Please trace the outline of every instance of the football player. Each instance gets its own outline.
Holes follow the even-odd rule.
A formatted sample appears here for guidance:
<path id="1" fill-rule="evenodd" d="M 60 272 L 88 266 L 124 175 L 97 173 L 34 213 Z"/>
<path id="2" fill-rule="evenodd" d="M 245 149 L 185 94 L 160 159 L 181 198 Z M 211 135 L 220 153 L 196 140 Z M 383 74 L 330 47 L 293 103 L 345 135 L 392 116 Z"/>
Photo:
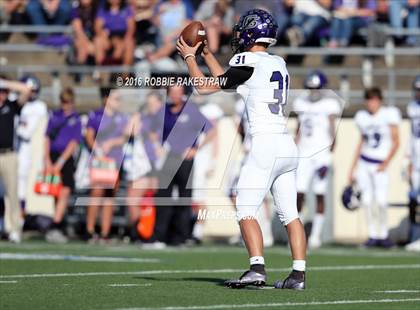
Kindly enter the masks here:
<path id="1" fill-rule="evenodd" d="M 359 111 L 355 114 L 355 122 L 361 134 L 361 138 L 356 150 L 354 159 L 351 168 L 349 178 L 349 183 L 357 182 L 362 192 L 362 203 L 365 207 L 367 212 L 368 234 L 369 238 L 365 244 L 366 247 L 371 247 L 378 246 L 386 248 L 393 246 L 392 242 L 388 239 L 387 212 L 388 176 L 387 169 L 399 146 L 399 137 L 398 126 L 401 120 L 400 113 L 398 109 L 392 106 L 383 106 L 382 101 L 382 91 L 378 88 L 374 87 L 365 91 L 366 107 L 368 109 Z"/>
<path id="2" fill-rule="evenodd" d="M 263 237 L 256 216 L 268 191 L 272 192 L 277 213 L 281 221 L 287 228 L 293 260 L 293 270 L 286 279 L 275 283 L 276 288 L 305 289 L 306 242 L 303 226 L 299 219 L 296 203 L 297 195 L 296 188 L 297 148 L 292 137 L 288 133 L 283 109 L 287 102 L 290 79 L 285 62 L 281 57 L 267 53 L 267 48 L 276 43 L 276 34 L 278 27 L 272 16 L 264 10 L 254 9 L 245 13 L 234 27 L 232 45 L 235 54 L 229 62 L 230 68 L 225 72 L 213 54 L 205 46 L 202 55 L 213 77 L 224 78 L 225 83 L 204 83 L 197 86 L 197 91 L 202 94 L 212 93 L 224 89 L 236 89 L 245 102 L 252 143 L 250 153 L 241 171 L 237 187 L 236 209 L 240 228 L 250 259 L 250 269 L 237 279 L 225 281 L 227 287 L 240 288 L 250 285 L 263 286 L 266 281 L 265 263 L 263 255 Z M 195 54 L 202 43 L 198 43 L 193 47 L 188 46 L 181 36 L 177 43 L 177 49 L 186 62 L 190 75 L 196 78 L 205 78 L 197 63 Z"/>
<path id="3" fill-rule="evenodd" d="M 410 243 L 406 245 L 406 249 L 420 251 L 420 210 L 419 206 L 420 192 L 420 75 L 417 75 L 413 83 L 414 99 L 407 107 L 407 115 L 409 116 L 411 123 L 411 133 L 409 159 L 410 161 L 409 166 L 410 198 L 409 203 L 411 228 L 410 239 Z"/>
<path id="4" fill-rule="evenodd" d="M 31 94 L 28 100 L 21 110 L 17 132 L 19 144 L 18 159 L 18 194 L 22 212 L 24 212 L 26 205 L 26 198 L 28 194 L 28 186 L 29 174 L 31 170 L 32 158 L 33 156 L 32 151 L 31 140 L 42 121 L 47 120 L 48 114 L 46 103 L 39 99 L 39 95 L 41 88 L 41 84 L 38 78 L 32 75 L 27 75 L 20 80 L 31 89 Z"/>
<path id="5" fill-rule="evenodd" d="M 325 205 L 325 196 L 328 184 L 328 172 L 330 171 L 332 160 L 332 153 L 334 148 L 335 124 L 336 117 L 340 112 L 340 104 L 336 99 L 326 96 L 321 89 L 327 85 L 327 77 L 320 71 L 316 70 L 309 73 L 304 80 L 304 88 L 309 90 L 295 99 L 293 109 L 298 115 L 298 126 L 295 140 L 297 144 L 299 152 L 299 163 L 297 171 L 297 185 L 298 197 L 297 201 L 298 211 L 301 212 L 303 206 L 305 195 L 312 184 L 312 189 L 316 197 L 316 211 L 313 221 L 312 230 L 308 242 L 309 248 L 319 248 L 321 245 L 321 236 L 324 219 Z"/>

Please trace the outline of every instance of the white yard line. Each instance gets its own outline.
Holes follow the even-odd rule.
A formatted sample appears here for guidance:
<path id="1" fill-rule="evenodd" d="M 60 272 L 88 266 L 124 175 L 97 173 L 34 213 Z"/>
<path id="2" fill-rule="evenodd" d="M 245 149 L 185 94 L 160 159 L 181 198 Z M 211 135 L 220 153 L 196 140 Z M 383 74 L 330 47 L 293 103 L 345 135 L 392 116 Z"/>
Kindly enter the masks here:
<path id="1" fill-rule="evenodd" d="M 66 255 L 56 254 L 43 254 L 9 253 L 0 253 L 0 260 L 53 260 L 68 261 L 91 262 L 111 262 L 134 263 L 159 263 L 160 261 L 159 259 L 149 258 L 131 258 L 117 257 L 95 256 Z"/>
<path id="2" fill-rule="evenodd" d="M 203 274 L 226 273 L 238 273 L 243 272 L 243 269 L 195 269 L 191 270 L 151 270 L 137 271 L 115 272 L 95 272 L 73 273 L 51 273 L 29 274 L 0 275 L 0 279 L 23 278 L 39 278 L 62 277 L 78 277 L 101 276 L 114 276 L 137 275 L 148 275 L 171 274 Z M 420 269 L 420 264 L 401 264 L 399 265 L 357 265 L 319 266 L 309 267 L 307 271 L 321 271 L 366 270 L 379 270 L 402 269 Z M 266 271 L 273 272 L 285 272 L 290 271 L 290 268 L 270 268 Z"/>
<path id="3" fill-rule="evenodd" d="M 280 307 L 316 306 L 321 305 L 335 305 L 358 304 L 385 303 L 392 303 L 415 302 L 419 302 L 420 298 L 411 298 L 407 299 L 378 299 L 356 300 L 344 300 L 304 302 L 291 302 L 277 303 L 255 304 L 224 304 L 204 306 L 188 306 L 184 307 L 180 306 L 160 307 L 154 307 L 146 308 L 142 307 L 136 308 L 122 308 L 117 310 L 193 310 L 216 309 L 243 308 L 257 308 Z"/>
<path id="4" fill-rule="evenodd" d="M 397 293 L 420 293 L 420 290 L 406 290 L 402 289 L 400 290 L 387 290 L 379 291 L 375 291 L 375 293 L 390 293 L 388 294 Z"/>
<path id="5" fill-rule="evenodd" d="M 113 287 L 149 287 L 153 285 L 151 283 L 137 284 L 120 284 L 116 283 L 118 284 L 108 284 L 108 286 Z"/>
<path id="6" fill-rule="evenodd" d="M 18 282 L 19 281 L 13 280 L 9 280 L 11 281 L 0 281 L 0 284 L 14 284 Z"/>

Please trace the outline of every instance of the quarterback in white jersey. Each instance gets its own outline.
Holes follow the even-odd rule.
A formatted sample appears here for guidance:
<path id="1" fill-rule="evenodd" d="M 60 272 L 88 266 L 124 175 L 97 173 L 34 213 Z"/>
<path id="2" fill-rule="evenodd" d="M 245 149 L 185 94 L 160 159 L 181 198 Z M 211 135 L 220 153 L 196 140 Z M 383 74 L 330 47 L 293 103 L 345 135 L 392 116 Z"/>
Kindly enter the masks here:
<path id="1" fill-rule="evenodd" d="M 296 138 L 299 154 L 299 163 L 297 171 L 297 184 L 298 198 L 297 203 L 298 211 L 301 212 L 304 202 L 305 195 L 311 187 L 316 197 L 316 211 L 313 221 L 311 233 L 308 242 L 309 248 L 319 248 L 321 245 L 321 236 L 324 219 L 325 205 L 325 195 L 327 190 L 328 180 L 328 174 L 332 161 L 332 153 L 334 145 L 335 129 L 335 120 L 342 110 L 338 100 L 326 96 L 321 89 L 327 85 L 327 78 L 321 71 L 316 70 L 309 73 L 305 79 L 304 86 L 307 90 L 300 96 L 296 98 L 293 104 L 293 110 L 298 114 L 298 125 Z"/>
<path id="2" fill-rule="evenodd" d="M 410 243 L 406 245 L 406 250 L 411 250 L 420 251 L 420 209 L 419 205 L 420 197 L 420 74 L 415 79 L 413 85 L 414 99 L 407 107 L 407 114 L 410 120 L 411 126 L 411 132 L 409 148 L 409 171 L 410 191 L 409 198 L 410 220 L 411 227 L 410 230 L 410 235 L 409 239 Z"/>
<path id="3" fill-rule="evenodd" d="M 361 140 L 357 148 L 349 177 L 349 181 L 354 183 L 355 179 L 362 191 L 362 202 L 365 207 L 367 212 L 368 232 L 369 240 L 364 244 L 369 247 L 374 246 L 379 246 L 387 248 L 393 246 L 388 237 L 387 213 L 388 176 L 387 167 L 394 156 L 399 146 L 399 139 L 398 126 L 401 121 L 400 111 L 394 107 L 386 107 L 382 105 L 382 94 L 380 89 L 376 88 L 372 88 L 365 91 L 365 97 L 367 104 L 367 110 L 362 110 L 356 113 L 355 118 L 355 122 L 361 134 Z"/>
<path id="4" fill-rule="evenodd" d="M 22 108 L 19 119 L 19 124 L 17 128 L 17 134 L 19 142 L 18 157 L 18 194 L 22 210 L 25 209 L 26 198 L 28 193 L 28 186 L 29 174 L 31 170 L 32 160 L 32 150 L 31 139 L 43 121 L 47 120 L 48 114 L 46 103 L 37 98 L 40 91 L 40 81 L 34 76 L 29 75 L 21 79 L 28 87 L 32 89 L 31 95 L 28 101 Z"/>
<path id="5" fill-rule="evenodd" d="M 238 182 L 236 203 L 237 217 L 241 231 L 250 258 L 250 268 L 240 278 L 226 281 L 224 285 L 234 288 L 242 288 L 249 285 L 261 286 L 266 284 L 265 262 L 263 255 L 263 237 L 256 216 L 268 191 L 272 193 L 277 213 L 288 232 L 293 260 L 293 270 L 285 280 L 276 282 L 274 287 L 282 289 L 305 289 L 306 242 L 303 226 L 299 219 L 296 203 L 296 171 L 298 159 L 297 148 L 292 137 L 288 134 L 283 108 L 287 101 L 290 78 L 283 58 L 267 53 L 267 48 L 276 42 L 277 24 L 269 13 L 263 10 L 255 9 L 245 13 L 234 28 L 232 41 L 235 54 L 229 62 L 230 68 L 225 72 L 215 57 L 205 45 L 202 55 L 213 77 L 226 83 L 204 83 L 197 86 L 197 91 L 202 94 L 211 93 L 225 89 L 235 89 L 245 102 L 251 140 L 251 149 L 246 161 L 242 168 Z M 191 48 L 181 36 L 177 43 L 177 49 L 186 62 L 191 78 L 205 78 L 194 58 L 201 43 Z"/>

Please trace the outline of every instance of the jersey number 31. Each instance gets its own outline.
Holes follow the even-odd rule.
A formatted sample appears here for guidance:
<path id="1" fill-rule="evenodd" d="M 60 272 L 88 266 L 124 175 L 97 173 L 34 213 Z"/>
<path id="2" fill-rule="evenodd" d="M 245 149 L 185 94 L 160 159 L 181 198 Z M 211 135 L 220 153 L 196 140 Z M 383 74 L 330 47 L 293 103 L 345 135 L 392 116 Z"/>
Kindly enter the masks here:
<path id="1" fill-rule="evenodd" d="M 280 110 L 280 105 L 286 105 L 287 103 L 288 92 L 289 86 L 289 77 L 288 73 L 284 78 L 280 71 L 274 71 L 270 79 L 270 82 L 278 82 L 278 88 L 274 90 L 274 98 L 277 99 L 277 103 L 271 104 L 268 105 L 271 112 L 271 113 L 275 114 L 279 114 Z M 285 87 L 285 95 L 283 98 L 283 91 Z"/>

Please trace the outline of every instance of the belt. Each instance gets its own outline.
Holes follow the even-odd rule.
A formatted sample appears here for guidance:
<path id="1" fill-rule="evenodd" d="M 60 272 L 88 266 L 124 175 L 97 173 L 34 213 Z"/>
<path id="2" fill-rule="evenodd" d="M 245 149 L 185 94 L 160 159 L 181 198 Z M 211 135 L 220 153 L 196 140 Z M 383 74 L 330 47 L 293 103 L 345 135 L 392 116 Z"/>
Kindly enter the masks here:
<path id="1" fill-rule="evenodd" d="M 0 148 L 0 154 L 3 154 L 15 151 L 12 149 L 14 148 Z"/>
<path id="2" fill-rule="evenodd" d="M 379 164 L 383 163 L 383 160 L 374 159 L 366 156 L 365 155 L 361 155 L 360 158 L 365 161 L 371 163 Z"/>

